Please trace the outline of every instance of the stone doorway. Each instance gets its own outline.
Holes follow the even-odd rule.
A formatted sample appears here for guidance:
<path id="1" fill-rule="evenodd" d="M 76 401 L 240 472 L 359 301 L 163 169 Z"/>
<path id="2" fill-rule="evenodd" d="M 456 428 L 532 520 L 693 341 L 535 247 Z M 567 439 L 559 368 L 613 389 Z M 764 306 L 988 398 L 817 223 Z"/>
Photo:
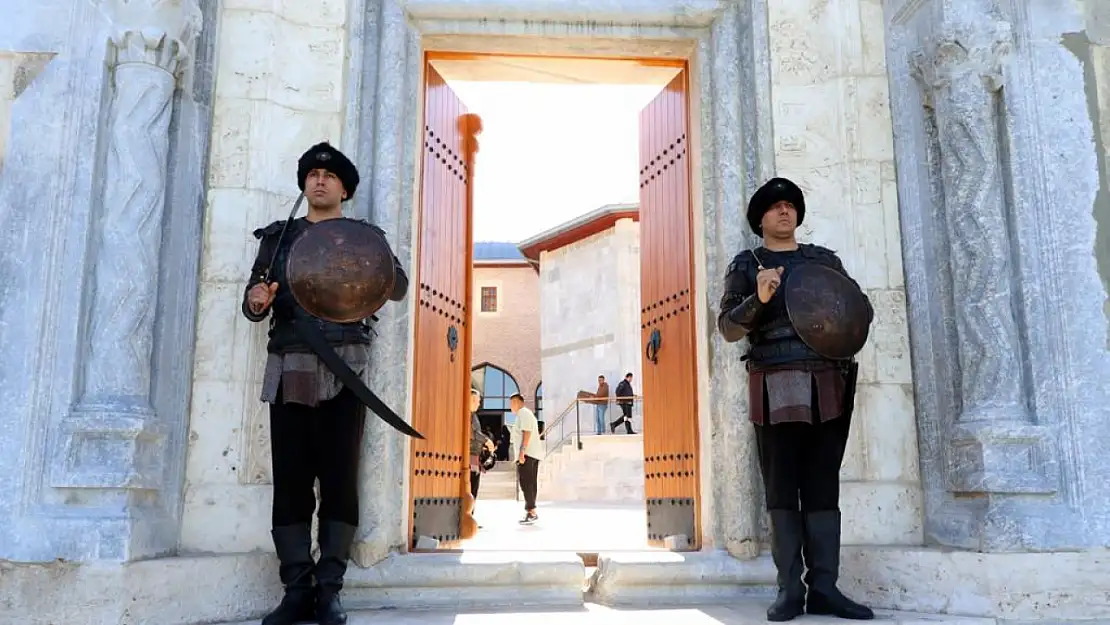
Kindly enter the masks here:
<path id="1" fill-rule="evenodd" d="M 691 182 L 690 86 L 688 61 L 680 58 L 623 59 L 428 52 L 424 69 L 422 130 L 415 268 L 418 298 L 414 332 L 413 423 L 428 439 L 414 442 L 411 449 L 409 547 L 417 551 L 460 549 L 477 532 L 477 522 L 468 513 L 472 505 L 467 464 L 465 416 L 467 409 L 472 336 L 476 315 L 472 290 L 473 196 L 482 121 L 452 89 L 443 73 L 473 82 L 513 80 L 523 82 L 586 82 L 602 84 L 659 84 L 657 95 L 639 113 L 639 306 L 636 360 L 642 375 L 643 439 L 642 448 L 646 530 L 622 520 L 625 533 L 646 533 L 642 545 L 695 551 L 699 544 L 699 441 L 695 307 L 695 256 Z M 567 536 L 545 534 L 535 540 L 565 545 Z M 628 537 L 612 537 L 627 549 Z"/>
<path id="2" fill-rule="evenodd" d="M 769 88 L 758 72 L 767 65 L 767 50 L 742 43 L 758 33 L 740 28 L 754 18 L 747 5 L 698 4 L 677 15 L 670 3 L 626 5 L 614 9 L 620 20 L 579 23 L 553 3 L 517 5 L 511 18 L 502 15 L 505 5 L 498 2 L 470 3 L 464 11 L 441 4 L 377 2 L 349 65 L 352 98 L 343 135 L 357 138 L 357 159 L 368 173 L 367 193 L 355 199 L 354 210 L 396 233 L 402 260 L 415 268 L 419 244 L 420 169 L 423 158 L 422 107 L 397 104 L 421 101 L 425 80 L 424 66 L 427 53 L 521 55 L 584 58 L 681 59 L 689 69 L 690 192 L 694 271 L 690 309 L 696 326 L 693 341 L 696 366 L 698 473 L 697 527 L 700 550 L 722 550 L 741 558 L 757 557 L 762 547 L 758 476 L 747 467 L 754 457 L 754 444 L 748 430 L 736 427 L 735 405 L 747 394 L 739 351 L 726 346 L 711 329 L 711 311 L 720 297 L 721 278 L 733 254 L 751 243 L 738 211 L 747 193 L 774 172 Z M 360 537 L 354 555 L 360 566 L 371 566 L 395 550 L 411 551 L 411 450 L 407 439 L 368 432 Z M 372 349 L 378 362 L 406 363 L 405 367 L 376 370 L 374 384 L 391 405 L 411 405 L 415 349 L 415 316 L 412 311 L 387 321 L 392 331 L 380 335 Z"/>

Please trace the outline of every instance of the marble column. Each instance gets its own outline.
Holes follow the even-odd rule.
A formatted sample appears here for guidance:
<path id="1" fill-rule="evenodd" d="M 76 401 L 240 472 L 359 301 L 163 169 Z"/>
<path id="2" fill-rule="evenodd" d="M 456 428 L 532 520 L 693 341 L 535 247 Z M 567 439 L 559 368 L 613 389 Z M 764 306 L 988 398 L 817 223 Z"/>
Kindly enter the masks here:
<path id="1" fill-rule="evenodd" d="M 126 509 L 147 507 L 165 482 L 168 459 L 174 456 L 166 447 L 168 426 L 154 409 L 153 386 L 155 331 L 169 173 L 170 129 L 178 80 L 187 67 L 202 15 L 195 1 L 146 0 L 113 3 L 115 31 L 109 40 L 110 99 L 103 138 L 106 160 L 101 166 L 104 193 L 91 218 L 91 248 L 81 314 L 84 350 L 76 379 L 76 401 L 59 426 L 50 485 L 56 488 L 103 490 Z"/>
<path id="2" fill-rule="evenodd" d="M 348 121 L 346 141 L 356 146 L 359 168 L 366 173 L 364 187 L 355 197 L 355 213 L 383 226 L 396 253 L 415 284 L 416 276 L 413 222 L 417 129 L 421 112 L 419 106 L 401 106 L 397 104 L 421 102 L 422 59 L 419 36 L 410 24 L 403 4 L 396 0 L 365 0 L 366 24 L 354 35 L 350 44 L 359 46 L 362 71 L 359 89 L 348 92 L 348 107 L 363 111 L 361 119 Z M 360 479 L 360 525 L 351 559 L 360 567 L 370 567 L 392 553 L 406 550 L 409 508 L 407 488 L 409 440 L 392 431 L 378 419 L 368 419 L 364 438 Z M 389 405 L 401 412 L 411 400 L 407 392 L 412 374 L 409 352 L 414 291 L 401 305 L 387 306 L 378 313 L 377 335 L 371 347 L 371 363 L 367 383 Z"/>
<path id="3" fill-rule="evenodd" d="M 771 139 L 770 60 L 766 38 L 766 2 L 756 0 L 731 4 L 717 16 L 707 37 L 699 38 L 694 69 L 700 91 L 697 106 L 701 116 L 697 138 L 701 146 L 692 163 L 695 172 L 701 170 L 701 206 L 704 222 L 703 252 L 706 265 L 705 301 L 708 323 L 708 418 L 702 421 L 703 478 L 702 489 L 704 529 L 706 546 L 723 549 L 737 558 L 750 559 L 760 555 L 764 511 L 761 479 L 756 463 L 754 432 L 747 419 L 747 376 L 742 356 L 745 350 L 725 342 L 715 327 L 717 307 L 723 292 L 723 279 L 729 262 L 737 253 L 752 246 L 753 239 L 742 216 L 748 195 L 774 171 L 774 147 Z"/>
<path id="4" fill-rule="evenodd" d="M 1005 64 L 1014 44 L 1009 22 L 986 15 L 943 23 L 933 41 L 913 56 L 913 66 L 926 94 L 926 106 L 936 126 L 942 177 L 943 217 L 949 243 L 952 290 L 958 346 L 958 373 L 960 408 L 952 421 L 948 442 L 950 491 L 957 494 L 1052 494 L 1058 489 L 1055 455 L 1047 429 L 1037 424 L 1027 400 L 1028 379 L 1025 366 L 1029 356 L 1020 327 L 1014 265 L 1018 256 L 1010 233 L 1012 204 L 1007 200 L 1005 137 L 1000 133 Z"/>

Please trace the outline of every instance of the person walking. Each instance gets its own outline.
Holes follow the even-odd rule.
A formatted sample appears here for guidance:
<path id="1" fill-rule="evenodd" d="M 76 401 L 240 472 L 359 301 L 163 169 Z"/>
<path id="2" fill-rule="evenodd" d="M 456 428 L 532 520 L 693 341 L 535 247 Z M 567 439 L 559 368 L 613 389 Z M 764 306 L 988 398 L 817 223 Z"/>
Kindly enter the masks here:
<path id="1" fill-rule="evenodd" d="M 526 407 L 523 396 L 518 393 L 510 396 L 510 408 L 515 417 L 511 430 L 512 447 L 517 466 L 520 487 L 525 499 L 525 516 L 519 523 L 530 524 L 537 522 L 536 502 L 538 486 L 538 472 L 543 453 L 543 448 L 538 429 L 538 422 L 533 412 Z"/>
<path id="2" fill-rule="evenodd" d="M 627 434 L 635 434 L 632 425 L 632 413 L 634 392 L 632 387 L 633 373 L 628 372 L 625 377 L 618 385 L 615 391 L 615 395 L 617 399 L 617 404 L 621 411 L 621 417 L 610 423 L 611 432 L 614 433 L 616 428 L 623 423 Z"/>

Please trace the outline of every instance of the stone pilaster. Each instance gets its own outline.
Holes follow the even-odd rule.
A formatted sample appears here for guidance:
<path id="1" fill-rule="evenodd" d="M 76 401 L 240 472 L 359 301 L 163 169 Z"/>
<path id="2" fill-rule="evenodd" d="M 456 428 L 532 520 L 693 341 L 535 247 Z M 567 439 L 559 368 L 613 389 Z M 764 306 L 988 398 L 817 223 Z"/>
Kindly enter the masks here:
<path id="1" fill-rule="evenodd" d="M 900 120 L 895 132 L 901 212 L 922 472 L 926 493 L 926 543 L 984 551 L 1045 550 L 1103 545 L 1110 503 L 1105 457 L 1108 356 L 1105 349 L 1106 324 L 1094 255 L 1095 225 L 1090 215 L 1099 184 L 1082 61 L 1067 49 L 1068 35 L 1084 28 L 1076 5 L 1062 0 L 1030 4 L 1018 2 L 893 0 L 885 10 L 892 113 Z M 1063 228 L 1059 212 L 1066 205 L 1070 217 Z"/>
<path id="2" fill-rule="evenodd" d="M 1023 364 L 1030 356 L 1019 332 L 1014 268 L 1017 256 L 1010 233 L 1010 213 L 1016 208 L 1007 200 L 1006 181 L 1008 174 L 1000 123 L 1005 64 L 1014 44 L 1009 22 L 985 16 L 978 22 L 945 22 L 933 42 L 913 56 L 914 67 L 925 90 L 927 106 L 936 122 L 943 180 L 944 220 L 950 244 L 950 263 L 956 325 L 961 406 L 949 432 L 951 492 L 972 495 L 1053 494 L 1057 486 L 1056 454 L 1047 428 L 1036 423 L 1024 397 L 1028 382 Z"/>
<path id="3" fill-rule="evenodd" d="M 100 206 L 94 208 L 91 260 L 81 314 L 84 336 L 76 403 L 58 425 L 49 480 L 53 488 L 112 492 L 112 499 L 129 511 L 154 506 L 176 454 L 166 446 L 172 425 L 154 407 L 155 331 L 169 173 L 170 127 L 178 78 L 187 68 L 200 23 L 200 10 L 193 0 L 176 3 L 150 1 L 117 5 L 117 27 L 109 43 L 111 101 L 104 138 L 108 158 L 103 166 L 104 190 Z M 133 554 L 126 531 L 103 554 L 128 560 Z M 131 533 L 143 533 L 132 526 Z"/>
<path id="4" fill-rule="evenodd" d="M 726 268 L 734 255 L 751 246 L 753 239 L 742 216 L 748 197 L 774 170 L 775 160 L 771 129 L 771 87 L 766 29 L 767 5 L 761 0 L 730 4 L 715 20 L 707 37 L 699 38 L 692 70 L 692 83 L 698 87 L 690 120 L 700 149 L 695 152 L 691 166 L 700 189 L 702 232 L 695 231 L 695 253 L 706 260 L 703 286 L 706 326 L 698 329 L 707 335 L 707 358 L 698 364 L 707 388 L 701 424 L 702 484 L 704 547 L 723 549 L 737 558 L 752 559 L 760 554 L 761 521 L 763 516 L 762 482 L 757 468 L 754 432 L 747 420 L 747 374 L 741 358 L 745 350 L 722 339 L 715 324 Z"/>
<path id="5" fill-rule="evenodd" d="M 360 171 L 366 172 L 366 190 L 355 196 L 355 214 L 383 226 L 398 258 L 409 271 L 410 280 L 416 283 L 415 237 L 412 226 L 413 211 L 418 210 L 413 191 L 416 180 L 415 151 L 419 109 L 412 106 L 397 106 L 397 102 L 422 103 L 423 72 L 419 36 L 409 22 L 402 3 L 395 0 L 365 0 L 364 13 L 369 17 L 361 38 L 352 37 L 352 43 L 360 45 L 361 71 L 358 87 L 347 90 L 348 108 L 364 112 L 357 118 L 349 118 L 345 133 Z M 407 542 L 409 506 L 407 489 L 409 441 L 375 418 L 367 419 L 360 484 L 360 526 L 352 558 L 361 567 L 373 565 L 393 551 L 404 550 Z M 412 376 L 410 350 L 413 292 L 402 305 L 387 306 L 379 312 L 378 335 L 371 347 L 371 360 L 368 384 L 388 404 L 403 415 L 410 400 L 408 391 Z"/>

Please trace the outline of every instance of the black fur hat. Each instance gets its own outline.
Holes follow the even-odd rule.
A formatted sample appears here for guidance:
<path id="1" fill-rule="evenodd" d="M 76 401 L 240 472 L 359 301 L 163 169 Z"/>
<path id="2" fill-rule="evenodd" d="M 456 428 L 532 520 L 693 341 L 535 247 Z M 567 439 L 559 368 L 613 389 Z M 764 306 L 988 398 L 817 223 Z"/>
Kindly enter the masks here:
<path id="1" fill-rule="evenodd" d="M 303 192 L 305 188 L 305 183 L 308 173 L 314 169 L 324 169 L 331 172 L 337 176 L 341 182 L 347 195 L 344 201 L 351 200 L 361 179 L 355 166 L 343 153 L 336 149 L 327 142 L 323 142 L 313 146 L 301 156 L 298 162 L 297 180 L 299 188 Z"/>
<path id="2" fill-rule="evenodd" d="M 762 237 L 763 233 L 761 223 L 763 216 L 776 203 L 783 200 L 790 202 L 795 208 L 797 212 L 797 225 L 801 226 L 805 215 L 805 201 L 803 192 L 795 183 L 788 179 L 777 177 L 770 180 L 758 189 L 749 202 L 747 209 L 747 220 L 753 232 Z"/>

